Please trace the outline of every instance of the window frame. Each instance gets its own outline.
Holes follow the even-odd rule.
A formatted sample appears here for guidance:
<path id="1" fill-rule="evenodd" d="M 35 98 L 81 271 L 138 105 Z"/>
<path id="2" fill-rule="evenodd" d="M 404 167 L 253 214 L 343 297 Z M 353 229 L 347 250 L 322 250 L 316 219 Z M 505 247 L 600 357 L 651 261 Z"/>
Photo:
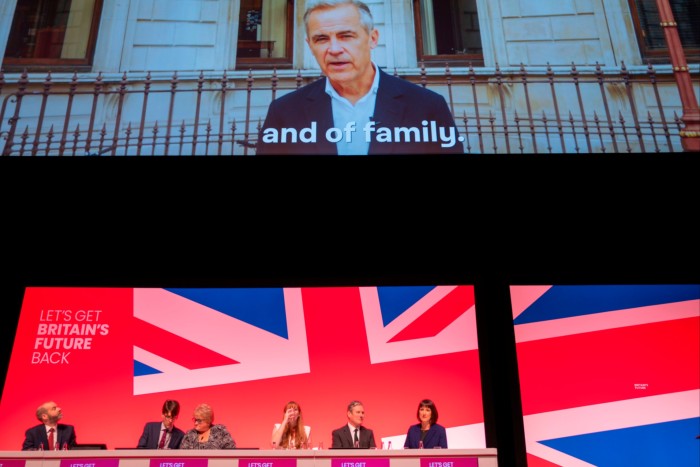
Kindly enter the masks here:
<path id="1" fill-rule="evenodd" d="M 639 0 L 628 0 L 630 11 L 639 48 L 639 52 L 644 63 L 659 64 L 669 64 L 671 59 L 670 52 L 665 41 L 665 32 L 664 35 L 664 47 L 656 48 L 652 48 L 648 47 L 645 39 L 647 33 L 646 29 L 642 26 L 641 16 L 639 12 L 638 3 Z M 684 52 L 687 62 L 693 62 L 700 61 L 700 46 L 692 48 L 688 47 L 683 47 Z M 674 20 L 678 23 L 689 19 L 683 18 L 679 19 L 674 16 Z M 657 15 L 660 15 L 657 8 Z M 669 0 L 669 5 L 672 1 L 673 0 Z"/>
<path id="2" fill-rule="evenodd" d="M 236 70 L 258 69 L 268 69 L 272 67 L 283 69 L 291 69 L 293 65 L 293 54 L 294 46 L 293 42 L 294 36 L 295 0 L 286 0 L 286 6 L 287 12 L 285 38 L 286 45 L 284 57 L 240 57 L 236 52 L 235 67 Z M 235 37 L 235 49 L 238 50 L 238 44 L 239 38 Z M 238 14 L 239 28 L 240 26 L 240 8 Z"/>
<path id="3" fill-rule="evenodd" d="M 60 71 L 91 71 L 93 64 L 103 7 L 104 0 L 93 0 L 95 1 L 86 50 L 85 58 L 76 59 L 46 58 L 22 58 L 3 56 L 2 61 L 2 67 L 7 71 Z M 11 31 L 16 19 L 18 0 L 10 25 L 10 31 Z"/>
<path id="4" fill-rule="evenodd" d="M 423 45 L 423 30 L 420 4 L 421 0 L 412 0 L 413 15 L 414 19 L 417 58 L 419 63 L 423 63 L 427 67 L 435 67 L 439 66 L 444 67 L 447 63 L 451 66 L 484 66 L 484 62 L 483 45 L 481 54 L 443 54 L 429 55 L 425 53 Z"/>

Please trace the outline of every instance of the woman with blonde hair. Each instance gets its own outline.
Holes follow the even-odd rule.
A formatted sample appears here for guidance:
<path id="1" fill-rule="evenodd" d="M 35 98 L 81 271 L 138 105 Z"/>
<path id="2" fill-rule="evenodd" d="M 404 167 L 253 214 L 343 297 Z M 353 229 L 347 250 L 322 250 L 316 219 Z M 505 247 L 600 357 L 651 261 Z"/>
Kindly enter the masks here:
<path id="1" fill-rule="evenodd" d="M 301 407 L 295 401 L 290 401 L 284 405 L 283 411 L 284 416 L 282 422 L 274 425 L 271 442 L 273 448 L 290 449 L 297 449 L 309 447 L 310 431 L 310 427 L 304 425 Z"/>
<path id="2" fill-rule="evenodd" d="M 219 424 L 214 424 L 214 413 L 212 408 L 207 404 L 200 404 L 194 409 L 192 421 L 195 427 L 185 434 L 179 449 L 231 449 L 236 447 L 236 444 L 225 425 Z"/>

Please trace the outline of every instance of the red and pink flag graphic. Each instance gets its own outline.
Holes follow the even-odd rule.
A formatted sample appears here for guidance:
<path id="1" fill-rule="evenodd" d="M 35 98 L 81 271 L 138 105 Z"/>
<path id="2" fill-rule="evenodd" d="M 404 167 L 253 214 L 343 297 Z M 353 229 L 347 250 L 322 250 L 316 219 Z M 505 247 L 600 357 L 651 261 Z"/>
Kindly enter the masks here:
<path id="1" fill-rule="evenodd" d="M 175 424 L 186 431 L 191 428 L 192 409 L 201 402 L 213 406 L 216 422 L 226 425 L 239 447 L 268 448 L 273 425 L 281 421 L 283 407 L 290 399 L 300 403 L 305 423 L 311 427 L 311 444 L 330 446 L 331 431 L 347 423 L 346 406 L 354 398 L 364 402 L 366 413 L 365 425 L 374 430 L 377 444 L 392 439 L 394 448 L 400 448 L 409 425 L 416 423 L 416 409 L 421 398 L 432 398 L 439 409 L 440 421 L 448 430 L 449 447 L 485 448 L 473 285 L 442 286 L 267 288 L 27 288 L 0 408 L 4 422 L 0 427 L 0 449 L 19 450 L 25 429 L 38 423 L 33 415 L 39 404 L 53 399 L 63 410 L 65 423 L 75 425 L 78 443 L 106 443 L 109 448 L 135 446 L 146 422 L 159 420 L 164 399 L 178 399 L 183 409 Z"/>

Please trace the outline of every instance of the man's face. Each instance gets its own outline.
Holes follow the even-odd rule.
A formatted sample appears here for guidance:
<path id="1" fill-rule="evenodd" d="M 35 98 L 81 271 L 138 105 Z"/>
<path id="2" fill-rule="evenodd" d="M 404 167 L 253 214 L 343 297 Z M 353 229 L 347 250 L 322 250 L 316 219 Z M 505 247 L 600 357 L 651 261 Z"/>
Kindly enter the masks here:
<path id="1" fill-rule="evenodd" d="M 354 426 L 358 426 L 362 425 L 365 415 L 364 407 L 361 405 L 355 405 L 347 414 L 350 423 Z"/>
<path id="2" fill-rule="evenodd" d="M 48 423 L 53 424 L 57 423 L 62 417 L 62 409 L 54 402 L 51 402 L 44 404 L 44 407 L 47 411 L 44 418 L 44 423 Z"/>
<path id="3" fill-rule="evenodd" d="M 362 26 L 358 9 L 352 5 L 341 5 L 333 8 L 318 10 L 312 13 L 308 20 L 307 41 L 314 56 L 324 73 L 333 83 L 337 83 L 343 86 L 351 85 L 364 77 L 372 77 L 371 51 L 377 44 L 378 32 L 375 28 L 369 35 Z"/>
<path id="4" fill-rule="evenodd" d="M 162 414 L 163 420 L 163 425 L 164 425 L 166 429 L 170 430 L 174 424 L 174 422 L 177 418 L 177 416 L 173 416 L 172 412 L 166 412 Z"/>

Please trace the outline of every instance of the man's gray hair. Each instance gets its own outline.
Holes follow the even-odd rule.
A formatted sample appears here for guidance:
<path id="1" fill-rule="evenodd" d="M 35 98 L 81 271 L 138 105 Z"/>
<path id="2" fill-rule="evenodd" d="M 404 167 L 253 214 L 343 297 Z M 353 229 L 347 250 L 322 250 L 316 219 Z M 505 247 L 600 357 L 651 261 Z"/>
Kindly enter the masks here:
<path id="1" fill-rule="evenodd" d="M 347 407 L 348 412 L 352 411 L 353 408 L 357 406 L 363 406 L 362 402 L 358 400 L 352 400 L 348 405 L 348 409 Z"/>
<path id="2" fill-rule="evenodd" d="M 374 23 L 372 14 L 367 4 L 359 0 L 311 0 L 306 10 L 303 18 L 306 31 L 308 35 L 308 23 L 310 15 L 313 11 L 331 9 L 343 5 L 352 5 L 356 7 L 360 14 L 360 22 L 363 28 L 369 34 L 374 28 Z"/>

